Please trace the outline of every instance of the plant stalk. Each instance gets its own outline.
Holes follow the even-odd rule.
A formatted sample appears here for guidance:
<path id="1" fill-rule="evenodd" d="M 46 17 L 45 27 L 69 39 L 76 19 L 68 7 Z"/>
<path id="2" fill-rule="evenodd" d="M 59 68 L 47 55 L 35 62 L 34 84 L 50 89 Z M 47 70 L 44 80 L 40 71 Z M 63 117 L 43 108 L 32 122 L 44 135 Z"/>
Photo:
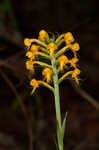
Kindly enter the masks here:
<path id="1" fill-rule="evenodd" d="M 58 74 L 56 66 L 56 60 L 54 54 L 53 54 L 51 62 L 52 63 L 53 75 L 54 90 L 55 104 L 56 117 L 57 125 L 57 134 L 58 146 L 59 150 L 63 150 L 63 141 L 61 131 L 62 126 L 61 121 L 61 117 L 60 102 L 59 89 L 58 78 Z"/>

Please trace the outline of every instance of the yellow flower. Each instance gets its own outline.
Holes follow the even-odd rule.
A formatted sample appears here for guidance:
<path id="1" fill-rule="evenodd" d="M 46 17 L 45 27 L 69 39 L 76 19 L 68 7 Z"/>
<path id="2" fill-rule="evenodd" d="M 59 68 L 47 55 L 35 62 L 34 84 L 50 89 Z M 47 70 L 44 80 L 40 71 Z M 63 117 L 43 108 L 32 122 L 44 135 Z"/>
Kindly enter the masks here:
<path id="1" fill-rule="evenodd" d="M 77 68 L 73 71 L 72 76 L 73 77 L 75 77 L 79 75 L 80 74 L 80 70 Z"/>
<path id="2" fill-rule="evenodd" d="M 33 52 L 29 51 L 26 53 L 26 56 L 32 60 L 36 57 L 35 56 Z"/>
<path id="3" fill-rule="evenodd" d="M 33 88 L 32 93 L 32 95 L 35 91 L 39 86 L 39 84 L 37 80 L 36 79 L 32 79 L 30 82 L 30 86 L 34 87 Z"/>
<path id="4" fill-rule="evenodd" d="M 76 66 L 77 61 L 78 63 L 78 59 L 79 58 L 76 57 L 72 58 L 70 61 L 69 59 L 69 64 L 70 62 L 71 66 L 75 68 Z"/>
<path id="5" fill-rule="evenodd" d="M 74 51 L 78 51 L 80 48 L 79 44 L 77 43 L 75 43 L 71 45 L 71 49 Z"/>
<path id="6" fill-rule="evenodd" d="M 43 42 L 45 42 L 46 38 L 49 38 L 48 34 L 45 30 L 41 30 L 39 33 L 39 35 L 38 39 Z"/>
<path id="7" fill-rule="evenodd" d="M 79 84 L 79 80 L 78 76 L 80 73 L 80 71 L 77 67 L 72 73 L 72 78 L 74 78 L 77 84 Z"/>
<path id="8" fill-rule="evenodd" d="M 25 38 L 24 41 L 25 46 L 30 47 L 31 45 L 31 40 L 27 38 Z"/>
<path id="9" fill-rule="evenodd" d="M 32 45 L 30 50 L 33 52 L 38 52 L 38 51 L 40 47 L 37 45 L 34 44 Z"/>
<path id="10" fill-rule="evenodd" d="M 65 32 L 64 39 L 67 45 L 68 44 L 72 44 L 70 43 L 74 42 L 75 39 L 74 38 L 71 32 L 67 32 L 66 34 Z"/>
<path id="11" fill-rule="evenodd" d="M 62 71 L 64 66 L 68 63 L 69 63 L 68 57 L 64 55 L 62 55 L 58 58 L 58 62 L 60 70 Z"/>
<path id="12" fill-rule="evenodd" d="M 47 81 L 49 83 L 51 80 L 53 71 L 52 73 L 52 70 L 49 68 L 45 68 L 44 70 L 43 68 L 42 74 Z"/>
<path id="13" fill-rule="evenodd" d="M 54 42 L 52 42 L 48 44 L 47 47 L 48 52 L 49 50 L 49 52 L 51 56 L 53 54 L 55 50 L 57 50 L 58 47 L 57 46 Z"/>
<path id="14" fill-rule="evenodd" d="M 31 93 L 32 95 L 39 86 L 40 85 L 42 85 L 48 88 L 52 91 L 54 91 L 54 88 L 52 87 L 47 83 L 41 80 L 36 80 L 35 78 L 30 81 L 30 86 L 34 87 L 33 88 Z"/>
<path id="15" fill-rule="evenodd" d="M 32 61 L 26 61 L 26 69 L 34 72 L 34 68 L 33 63 Z"/>

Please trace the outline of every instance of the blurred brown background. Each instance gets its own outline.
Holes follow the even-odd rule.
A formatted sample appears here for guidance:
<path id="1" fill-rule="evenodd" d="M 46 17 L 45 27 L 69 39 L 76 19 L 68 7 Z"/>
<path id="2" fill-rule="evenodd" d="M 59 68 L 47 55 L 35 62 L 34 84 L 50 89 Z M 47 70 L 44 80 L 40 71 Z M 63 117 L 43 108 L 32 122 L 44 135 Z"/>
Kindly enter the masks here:
<path id="1" fill-rule="evenodd" d="M 37 37 L 40 30 L 43 29 L 47 30 L 49 32 L 57 33 L 62 34 L 60 33 L 71 31 L 76 39 L 80 44 L 81 48 L 78 55 L 80 60 L 79 65 L 81 71 L 81 75 L 80 88 L 77 88 L 72 82 L 68 81 L 64 81 L 60 86 L 61 106 L 62 116 L 64 117 L 66 110 L 68 113 L 66 131 L 64 141 L 64 149 L 71 150 L 99 150 L 99 90 L 99 33 L 98 0 L 60 0 L 13 0 L 0 0 L 0 150 L 5 149 L 15 149 L 19 150 L 23 149 L 36 150 L 40 150 L 55 149 L 55 142 L 54 144 L 56 129 L 56 125 L 53 94 L 44 87 L 40 87 L 33 96 L 30 96 L 29 77 L 28 73 L 25 69 L 25 50 L 23 41 L 25 37 Z"/>

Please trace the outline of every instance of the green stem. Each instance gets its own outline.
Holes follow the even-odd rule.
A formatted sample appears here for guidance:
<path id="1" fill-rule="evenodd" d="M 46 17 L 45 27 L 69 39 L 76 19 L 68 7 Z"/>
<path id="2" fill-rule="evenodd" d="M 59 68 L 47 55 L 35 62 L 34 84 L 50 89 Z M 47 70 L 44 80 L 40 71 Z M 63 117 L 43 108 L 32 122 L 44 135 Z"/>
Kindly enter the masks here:
<path id="1" fill-rule="evenodd" d="M 60 43 L 60 41 L 64 36 L 64 34 L 62 34 L 56 39 L 55 43 L 58 44 L 59 41 Z"/>
<path id="2" fill-rule="evenodd" d="M 47 46 L 45 43 L 37 39 L 31 39 L 31 42 L 34 42 L 41 45 L 42 46 L 46 48 Z"/>
<path id="3" fill-rule="evenodd" d="M 56 58 L 65 53 L 66 51 L 70 46 L 71 45 L 68 45 L 58 51 L 55 56 Z"/>
<path id="4" fill-rule="evenodd" d="M 54 88 L 47 83 L 43 81 L 39 81 L 41 80 L 37 81 L 42 85 L 46 87 L 52 91 L 54 94 Z"/>
<path id="5" fill-rule="evenodd" d="M 40 52 L 36 52 L 35 54 L 45 57 L 47 59 L 51 60 L 51 57 L 48 55 L 44 53 Z"/>
<path id="6" fill-rule="evenodd" d="M 60 78 L 58 81 L 58 84 L 60 84 L 65 78 L 73 73 L 73 71 L 70 71 L 66 73 L 61 77 Z"/>
<path id="7" fill-rule="evenodd" d="M 56 60 L 54 54 L 52 57 L 51 64 L 52 62 L 53 76 L 54 90 L 55 104 L 56 115 L 57 125 L 57 134 L 58 146 L 59 150 L 63 150 L 63 141 L 61 131 L 62 126 L 61 122 L 61 118 L 60 103 L 59 89 L 58 78 L 58 74 L 56 66 Z"/>
<path id="8" fill-rule="evenodd" d="M 52 69 L 52 66 L 47 64 L 48 63 L 44 63 L 39 61 L 33 61 L 33 64 L 37 64 L 42 66 L 47 67 Z"/>

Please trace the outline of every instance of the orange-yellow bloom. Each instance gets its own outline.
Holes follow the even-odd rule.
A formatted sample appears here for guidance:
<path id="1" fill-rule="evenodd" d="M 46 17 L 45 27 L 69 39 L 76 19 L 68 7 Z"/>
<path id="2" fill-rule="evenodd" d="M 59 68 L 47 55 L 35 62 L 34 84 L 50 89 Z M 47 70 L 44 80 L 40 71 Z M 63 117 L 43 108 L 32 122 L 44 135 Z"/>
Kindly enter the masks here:
<path id="1" fill-rule="evenodd" d="M 46 81 L 47 79 L 48 84 L 51 80 L 53 71 L 52 73 L 52 70 L 49 68 L 44 68 L 46 69 L 43 69 L 42 74 L 44 77 Z"/>
<path id="2" fill-rule="evenodd" d="M 69 63 L 68 57 L 64 55 L 62 55 L 58 58 L 58 62 L 60 70 L 62 71 L 64 67 L 67 63 Z"/>
<path id="3" fill-rule="evenodd" d="M 78 75 L 80 74 L 80 70 L 77 68 L 73 71 L 72 75 L 72 79 L 73 77 L 78 85 L 79 83 Z"/>
<path id="4" fill-rule="evenodd" d="M 37 80 L 36 79 L 32 79 L 30 82 L 30 84 L 33 88 L 32 93 L 32 95 L 39 86 L 39 84 Z"/>
<path id="5" fill-rule="evenodd" d="M 58 49 L 57 45 L 53 42 L 52 42 L 47 45 L 47 49 L 49 52 L 51 56 L 54 52 L 55 51 Z"/>
<path id="6" fill-rule="evenodd" d="M 39 35 L 38 39 L 43 42 L 45 42 L 46 38 L 49 38 L 48 34 L 45 30 L 41 30 L 39 33 Z"/>
<path id="7" fill-rule="evenodd" d="M 71 49 L 74 51 L 78 51 L 80 48 L 79 44 L 77 43 L 75 43 L 71 45 Z"/>
<path id="8" fill-rule="evenodd" d="M 30 81 L 30 86 L 34 87 L 33 88 L 31 93 L 32 95 L 39 86 L 40 85 L 42 85 L 48 88 L 52 91 L 54 91 L 54 88 L 52 87 L 47 83 L 41 80 L 36 80 L 35 78 Z"/>
<path id="9" fill-rule="evenodd" d="M 79 58 L 75 57 L 70 60 L 69 61 L 70 65 L 75 68 L 76 66 L 77 61 L 78 63 L 78 59 Z"/>
<path id="10" fill-rule="evenodd" d="M 26 51 L 26 56 L 30 59 L 32 60 L 35 59 L 35 56 L 33 52 L 29 51 L 27 53 Z"/>
<path id="11" fill-rule="evenodd" d="M 67 32 L 66 34 L 65 32 L 64 39 L 67 45 L 68 44 L 72 44 L 70 43 L 74 42 L 75 39 L 74 38 L 71 32 Z"/>
<path id="12" fill-rule="evenodd" d="M 32 45 L 30 50 L 33 52 L 38 52 L 38 51 L 40 47 L 40 46 L 34 44 Z"/>
<path id="13" fill-rule="evenodd" d="M 31 71 L 34 72 L 34 69 L 33 62 L 28 60 L 27 62 L 26 60 L 26 69 Z"/>
<path id="14" fill-rule="evenodd" d="M 27 38 L 25 38 L 24 41 L 25 46 L 30 47 L 31 45 L 31 40 Z"/>

